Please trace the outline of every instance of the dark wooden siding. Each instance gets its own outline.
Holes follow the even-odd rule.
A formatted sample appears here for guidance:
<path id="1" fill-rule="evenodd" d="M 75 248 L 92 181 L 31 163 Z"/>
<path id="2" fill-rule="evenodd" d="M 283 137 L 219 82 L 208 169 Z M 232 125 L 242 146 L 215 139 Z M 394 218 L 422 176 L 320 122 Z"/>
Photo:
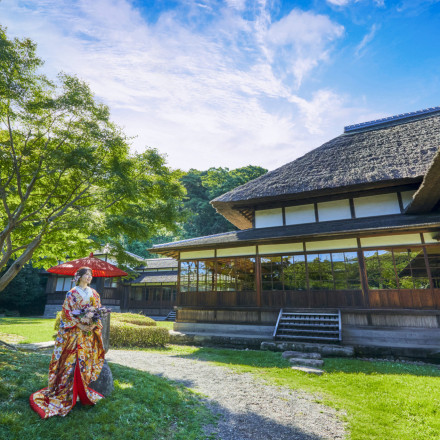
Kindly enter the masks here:
<path id="1" fill-rule="evenodd" d="M 386 308 L 399 309 L 427 309 L 440 310 L 440 289 L 405 289 L 397 290 L 388 289 L 386 290 L 369 290 L 368 294 L 369 304 L 371 308 L 386 309 Z"/>
<path id="2" fill-rule="evenodd" d="M 335 290 L 303 291 L 262 291 L 262 308 L 326 308 L 361 309 L 365 308 L 378 309 L 423 309 L 440 310 L 440 289 L 414 289 L 396 290 L 388 289 L 386 290 L 370 290 L 365 300 L 361 290 Z M 181 292 L 178 296 L 177 305 L 185 307 L 212 307 L 216 308 L 233 307 L 258 307 L 257 298 L 257 293 L 252 291 L 242 292 L 195 292 Z"/>
<path id="3" fill-rule="evenodd" d="M 257 307 L 257 293 L 254 291 L 235 291 L 203 292 L 194 291 L 190 292 L 182 292 L 177 295 L 177 306 L 193 306 L 216 307 Z"/>

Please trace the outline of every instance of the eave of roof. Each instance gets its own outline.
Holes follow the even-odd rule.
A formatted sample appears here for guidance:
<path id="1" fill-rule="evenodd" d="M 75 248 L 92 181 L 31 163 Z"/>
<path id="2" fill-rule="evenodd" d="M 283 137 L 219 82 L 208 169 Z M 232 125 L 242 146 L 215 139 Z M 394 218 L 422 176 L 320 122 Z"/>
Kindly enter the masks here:
<path id="1" fill-rule="evenodd" d="M 416 230 L 440 230 L 440 212 L 421 215 L 396 215 L 332 221 L 288 226 L 242 230 L 168 243 L 154 246 L 150 251 L 171 256 L 178 258 L 179 251 L 189 251 L 205 249 L 233 247 L 261 244 L 302 241 L 309 239 L 313 240 L 357 236 L 364 234 L 378 235 L 382 233 L 401 232 Z"/>
<path id="2" fill-rule="evenodd" d="M 416 193 L 413 196 L 413 200 L 406 209 L 405 213 L 413 214 L 430 212 L 439 203 L 440 197 L 440 149 L 434 157 L 427 172 L 424 177 L 423 181 Z"/>
<path id="3" fill-rule="evenodd" d="M 289 163 L 214 199 L 211 203 L 217 211 L 239 228 L 250 228 L 250 221 L 241 214 L 239 207 L 278 199 L 289 200 L 302 199 L 319 194 L 346 192 L 373 187 L 387 186 L 413 181 L 421 182 L 440 146 L 440 108 L 436 108 L 431 113 L 412 116 L 411 118 L 389 122 L 343 134 Z"/>

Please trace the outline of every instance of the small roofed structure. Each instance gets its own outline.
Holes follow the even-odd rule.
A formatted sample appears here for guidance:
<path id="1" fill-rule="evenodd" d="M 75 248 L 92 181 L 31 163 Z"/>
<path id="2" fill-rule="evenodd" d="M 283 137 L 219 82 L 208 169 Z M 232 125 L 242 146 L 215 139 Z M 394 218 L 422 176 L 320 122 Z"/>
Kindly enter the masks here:
<path id="1" fill-rule="evenodd" d="M 141 312 L 149 316 L 167 316 L 173 309 L 176 304 L 177 288 L 178 263 L 175 259 L 169 258 L 144 259 L 144 264 L 135 269 L 140 275 L 128 283 L 124 283 L 123 287 L 124 291 L 121 304 L 124 311 L 137 312 Z"/>
<path id="2" fill-rule="evenodd" d="M 162 258 L 146 259 L 129 252 L 131 257 L 138 261 L 140 265 L 133 269 L 139 275 L 134 279 L 129 280 L 118 278 L 93 278 L 92 285 L 100 294 L 102 304 L 116 312 L 134 312 L 156 317 L 167 316 L 173 309 L 176 304 L 177 284 L 177 261 L 171 258 Z M 45 317 L 54 317 L 61 308 L 67 291 L 73 286 L 72 277 L 58 274 L 49 274 L 46 289 L 47 296 L 45 310 Z M 111 251 L 105 250 L 96 252 L 95 256 L 105 261 L 112 261 Z"/>
<path id="3" fill-rule="evenodd" d="M 440 106 L 424 110 L 345 127 L 344 133 L 301 157 L 213 200 L 213 208 L 241 230 L 153 246 L 153 251 L 179 260 L 176 330 L 196 332 L 237 332 L 294 341 L 330 340 L 356 346 L 359 352 L 377 353 L 381 350 L 387 354 L 439 356 L 440 342 Z M 322 320 L 323 315 L 336 320 L 339 326 Z M 312 321 L 321 323 L 312 332 Z M 278 333 L 282 322 L 284 331 Z"/>

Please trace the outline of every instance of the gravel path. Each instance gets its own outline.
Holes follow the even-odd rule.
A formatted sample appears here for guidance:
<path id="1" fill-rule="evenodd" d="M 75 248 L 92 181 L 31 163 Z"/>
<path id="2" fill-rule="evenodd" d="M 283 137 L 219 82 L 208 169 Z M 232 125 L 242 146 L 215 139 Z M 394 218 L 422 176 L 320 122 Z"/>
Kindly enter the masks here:
<path id="1" fill-rule="evenodd" d="M 204 361 L 184 358 L 178 356 L 139 351 L 119 350 L 111 350 L 105 355 L 108 361 L 145 371 L 174 380 L 206 396 L 206 402 L 212 411 L 220 415 L 218 427 L 206 433 L 216 432 L 220 440 L 299 440 L 344 439 L 344 425 L 333 409 L 317 403 L 312 395 L 305 393 L 265 384 L 249 373 L 239 374 L 226 367 L 216 366 Z"/>

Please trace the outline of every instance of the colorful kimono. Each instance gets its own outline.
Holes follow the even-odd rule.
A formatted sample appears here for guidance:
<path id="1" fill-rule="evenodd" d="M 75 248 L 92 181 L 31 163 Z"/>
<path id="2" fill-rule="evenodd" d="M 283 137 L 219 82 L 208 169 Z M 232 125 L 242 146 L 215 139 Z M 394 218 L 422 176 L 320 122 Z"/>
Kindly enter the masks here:
<path id="1" fill-rule="evenodd" d="M 99 294 L 92 289 L 93 294 L 88 301 L 84 300 L 78 288 L 74 287 L 67 294 L 63 306 L 59 330 L 56 338 L 55 345 L 49 368 L 49 378 L 48 387 L 41 389 L 30 396 L 30 405 L 43 419 L 57 415 L 66 416 L 76 403 L 78 395 L 82 404 L 93 405 L 104 396 L 88 387 L 89 383 L 96 380 L 99 376 L 104 363 L 104 351 L 101 332 L 102 326 L 100 321 L 92 332 L 83 332 L 77 325 L 81 321 L 71 312 L 92 306 L 101 307 Z"/>

